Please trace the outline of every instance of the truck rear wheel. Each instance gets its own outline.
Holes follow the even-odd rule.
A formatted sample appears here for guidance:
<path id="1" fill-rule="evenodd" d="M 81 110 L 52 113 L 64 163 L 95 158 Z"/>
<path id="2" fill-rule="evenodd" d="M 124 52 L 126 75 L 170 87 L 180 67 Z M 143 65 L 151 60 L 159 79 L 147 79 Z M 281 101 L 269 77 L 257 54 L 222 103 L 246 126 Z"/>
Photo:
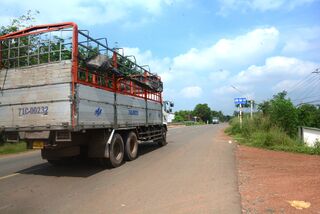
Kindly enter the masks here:
<path id="1" fill-rule="evenodd" d="M 124 145 L 123 140 L 120 134 L 119 133 L 115 133 L 113 137 L 109 146 L 110 146 L 109 159 L 103 158 L 101 159 L 101 163 L 104 167 L 109 166 L 115 168 L 121 165 L 124 157 Z"/>
<path id="2" fill-rule="evenodd" d="M 137 158 L 138 154 L 138 142 L 136 134 L 133 132 L 129 132 L 125 138 L 125 156 L 126 160 L 132 161 L 133 160 Z"/>
<path id="3" fill-rule="evenodd" d="M 167 132 L 165 128 L 162 128 L 162 138 L 157 141 L 157 142 L 159 146 L 163 146 L 167 145 L 167 143 L 166 136 Z"/>

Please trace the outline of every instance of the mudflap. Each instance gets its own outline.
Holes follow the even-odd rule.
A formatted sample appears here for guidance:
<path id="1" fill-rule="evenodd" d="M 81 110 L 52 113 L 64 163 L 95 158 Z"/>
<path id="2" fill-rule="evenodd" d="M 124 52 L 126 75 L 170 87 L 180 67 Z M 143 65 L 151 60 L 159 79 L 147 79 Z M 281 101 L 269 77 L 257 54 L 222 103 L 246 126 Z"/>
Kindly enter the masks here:
<path id="1" fill-rule="evenodd" d="M 88 157 L 91 158 L 109 158 L 109 146 L 107 142 L 111 134 L 111 132 L 107 130 L 96 130 L 98 131 L 93 131 L 91 134 L 90 142 L 88 142 Z"/>

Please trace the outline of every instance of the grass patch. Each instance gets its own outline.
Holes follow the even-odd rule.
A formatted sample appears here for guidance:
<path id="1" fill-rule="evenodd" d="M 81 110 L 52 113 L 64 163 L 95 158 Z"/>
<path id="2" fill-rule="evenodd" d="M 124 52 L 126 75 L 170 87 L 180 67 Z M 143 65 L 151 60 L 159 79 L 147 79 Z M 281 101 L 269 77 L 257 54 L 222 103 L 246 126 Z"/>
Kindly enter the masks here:
<path id="1" fill-rule="evenodd" d="M 183 122 L 185 126 L 189 126 L 200 125 L 204 125 L 207 123 L 201 122 L 187 121 L 185 121 Z"/>
<path id="2" fill-rule="evenodd" d="M 273 150 L 282 151 L 301 153 L 316 155 L 320 155 L 320 142 L 316 143 L 315 147 L 309 147 L 299 139 L 290 137 L 280 128 L 271 123 L 269 119 L 260 115 L 258 115 L 252 119 L 244 118 L 242 128 L 240 128 L 240 124 L 236 117 L 230 122 L 230 126 L 224 131 L 235 138 L 237 138 L 239 143 L 244 145 Z"/>
<path id="3" fill-rule="evenodd" d="M 10 154 L 22 152 L 27 150 L 27 147 L 26 142 L 22 142 L 24 141 L 17 143 L 5 143 L 1 145 L 0 146 L 0 155 L 3 154 Z"/>

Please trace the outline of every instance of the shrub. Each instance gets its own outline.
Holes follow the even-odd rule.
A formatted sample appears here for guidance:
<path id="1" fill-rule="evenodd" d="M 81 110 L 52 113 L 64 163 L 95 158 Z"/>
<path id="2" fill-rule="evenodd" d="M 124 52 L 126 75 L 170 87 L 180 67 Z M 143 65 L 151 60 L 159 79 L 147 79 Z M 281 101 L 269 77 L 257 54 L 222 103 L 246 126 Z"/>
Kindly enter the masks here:
<path id="1" fill-rule="evenodd" d="M 230 126 L 226 129 L 226 133 L 237 137 L 240 143 L 245 145 L 274 150 L 294 152 L 312 154 L 320 154 L 320 142 L 317 142 L 314 148 L 306 146 L 302 141 L 294 137 L 290 137 L 283 129 L 275 124 L 273 124 L 270 118 L 261 114 L 257 114 L 253 119 L 244 118 L 242 128 L 240 128 L 240 124 L 238 118 L 233 118 L 230 122 Z"/>
<path id="2" fill-rule="evenodd" d="M 13 153 L 22 152 L 27 150 L 27 147 L 26 142 L 19 142 L 17 143 L 4 143 L 4 144 L 0 146 L 0 154 L 9 154 Z"/>
<path id="3" fill-rule="evenodd" d="M 297 142 L 296 141 L 290 138 L 287 134 L 277 127 L 272 127 L 270 130 L 266 131 L 263 130 L 261 131 L 254 132 L 251 139 L 249 141 L 251 145 L 266 148 L 268 148 L 276 146 L 291 146 L 295 144 Z"/>
<path id="4" fill-rule="evenodd" d="M 314 154 L 320 155 L 320 142 L 318 139 L 315 144 L 313 150 L 314 148 Z"/>
<path id="5" fill-rule="evenodd" d="M 240 123 L 237 120 L 237 118 L 234 118 L 229 121 L 230 126 L 227 128 L 225 132 L 231 135 L 236 135 L 241 133 Z"/>

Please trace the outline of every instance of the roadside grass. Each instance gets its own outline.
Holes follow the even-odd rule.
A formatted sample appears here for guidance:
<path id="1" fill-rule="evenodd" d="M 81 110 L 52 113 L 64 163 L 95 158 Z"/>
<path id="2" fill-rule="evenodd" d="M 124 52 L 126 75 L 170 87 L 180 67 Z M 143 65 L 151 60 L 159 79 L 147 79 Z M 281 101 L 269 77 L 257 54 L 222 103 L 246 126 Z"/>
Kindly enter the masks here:
<path id="1" fill-rule="evenodd" d="M 22 142 L 16 143 L 5 143 L 0 145 L 0 155 L 7 154 L 11 154 L 27 151 L 27 147 L 26 142 L 20 141 Z"/>
<path id="2" fill-rule="evenodd" d="M 287 135 L 284 131 L 272 124 L 268 118 L 261 115 L 257 115 L 252 119 L 248 118 L 244 118 L 242 128 L 240 128 L 240 124 L 237 118 L 235 118 L 230 121 L 230 126 L 224 131 L 233 137 L 241 144 L 249 146 L 267 149 L 281 151 L 301 153 L 316 155 L 320 155 L 320 143 L 318 143 L 313 147 L 309 147 L 298 138 L 292 138 Z"/>
<path id="3" fill-rule="evenodd" d="M 183 122 L 185 126 L 189 126 L 200 125 L 204 125 L 207 123 L 201 122 L 187 121 L 185 121 Z"/>

